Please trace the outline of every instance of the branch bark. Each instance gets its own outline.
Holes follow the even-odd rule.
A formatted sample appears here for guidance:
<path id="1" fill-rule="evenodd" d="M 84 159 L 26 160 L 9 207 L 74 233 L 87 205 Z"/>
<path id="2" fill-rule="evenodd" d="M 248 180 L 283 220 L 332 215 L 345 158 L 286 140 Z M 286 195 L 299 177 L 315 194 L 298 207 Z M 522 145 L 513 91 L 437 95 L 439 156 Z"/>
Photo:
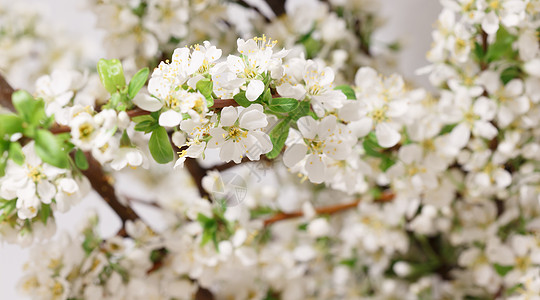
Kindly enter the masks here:
<path id="1" fill-rule="evenodd" d="M 1 74 L 0 77 L 0 105 L 11 111 L 15 111 L 14 107 L 11 101 L 11 96 L 14 91 L 14 90 L 11 86 Z"/>
<path id="2" fill-rule="evenodd" d="M 82 172 L 88 179 L 90 182 L 92 187 L 121 219 L 123 226 L 127 220 L 135 221 L 140 218 L 134 210 L 129 206 L 125 206 L 120 203 L 115 191 L 114 187 L 111 183 L 109 177 L 104 172 L 99 162 L 92 157 L 90 153 L 85 153 L 87 159 L 89 164 L 89 168 Z"/>
<path id="3" fill-rule="evenodd" d="M 353 208 L 357 207 L 361 200 L 362 199 L 356 199 L 358 200 L 348 203 L 334 205 L 317 208 L 315 210 L 318 215 L 323 214 L 331 215 L 337 213 Z M 278 213 L 268 219 L 264 220 L 264 227 L 268 226 L 279 221 L 295 218 L 303 216 L 303 211 L 297 211 L 290 213 Z M 393 200 L 395 196 L 393 193 L 387 193 L 383 193 L 380 197 L 376 199 L 376 202 L 388 202 Z"/>

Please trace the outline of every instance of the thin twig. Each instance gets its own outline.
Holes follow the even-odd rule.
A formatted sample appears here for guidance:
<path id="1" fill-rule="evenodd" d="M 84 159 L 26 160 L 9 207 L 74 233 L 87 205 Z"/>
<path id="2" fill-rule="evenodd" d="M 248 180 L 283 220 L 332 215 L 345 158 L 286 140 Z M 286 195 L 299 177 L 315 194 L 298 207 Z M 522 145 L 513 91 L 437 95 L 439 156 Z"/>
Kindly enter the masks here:
<path id="1" fill-rule="evenodd" d="M 353 202 L 328 206 L 317 208 L 315 210 L 317 214 L 331 215 L 337 213 L 353 208 L 357 207 L 361 200 L 362 199 L 358 199 Z M 303 216 L 303 211 L 296 211 L 291 213 L 278 213 L 269 218 L 264 221 L 264 226 L 268 226 L 279 221 L 295 218 Z M 375 200 L 378 202 L 388 202 L 393 200 L 395 196 L 393 193 L 383 193 L 380 197 Z"/>
<path id="2" fill-rule="evenodd" d="M 0 77 L 0 105 L 7 109 L 11 111 L 15 111 L 14 107 L 11 100 L 11 96 L 14 91 L 14 90 L 11 86 L 5 79 L 1 74 Z"/>

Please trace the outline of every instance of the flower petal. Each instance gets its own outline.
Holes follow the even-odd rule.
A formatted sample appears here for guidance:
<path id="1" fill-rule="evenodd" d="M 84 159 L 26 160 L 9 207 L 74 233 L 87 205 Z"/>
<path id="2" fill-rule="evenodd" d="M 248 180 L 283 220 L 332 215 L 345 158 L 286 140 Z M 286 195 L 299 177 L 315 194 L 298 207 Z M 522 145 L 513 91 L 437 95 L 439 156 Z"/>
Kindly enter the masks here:
<path id="1" fill-rule="evenodd" d="M 308 172 L 308 176 L 309 180 L 313 183 L 321 183 L 324 181 L 325 177 L 325 166 L 323 162 L 322 163 L 322 158 L 318 155 L 312 154 L 308 156 L 305 166 L 306 171 Z"/>
<path id="2" fill-rule="evenodd" d="M 177 112 L 172 110 L 168 110 L 160 115 L 159 120 L 159 125 L 165 127 L 172 127 L 177 126 L 179 125 L 182 118 L 181 114 Z"/>
<path id="3" fill-rule="evenodd" d="M 230 126 L 234 125 L 234 124 L 238 118 L 238 112 L 236 108 L 234 107 L 229 106 L 222 109 L 220 123 L 223 126 Z"/>
<path id="4" fill-rule="evenodd" d="M 255 101 L 263 92 L 265 87 L 264 83 L 260 80 L 251 80 L 248 85 L 245 93 L 246 97 L 249 101 Z"/>
<path id="5" fill-rule="evenodd" d="M 306 145 L 304 144 L 295 144 L 290 147 L 287 148 L 284 153 L 283 159 L 284 165 L 290 168 L 294 166 L 306 156 L 308 150 Z"/>
<path id="6" fill-rule="evenodd" d="M 375 127 L 375 132 L 377 139 L 378 142 L 381 147 L 388 148 L 395 146 L 400 140 L 401 138 L 399 132 L 386 123 L 380 123 Z"/>

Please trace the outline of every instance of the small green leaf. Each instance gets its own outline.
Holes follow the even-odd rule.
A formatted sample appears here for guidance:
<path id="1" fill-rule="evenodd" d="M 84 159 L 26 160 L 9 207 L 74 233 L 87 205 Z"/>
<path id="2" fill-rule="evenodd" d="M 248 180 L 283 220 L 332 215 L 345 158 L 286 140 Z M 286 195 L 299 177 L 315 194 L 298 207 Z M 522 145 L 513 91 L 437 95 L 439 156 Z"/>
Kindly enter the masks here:
<path id="1" fill-rule="evenodd" d="M 269 159 L 273 159 L 277 157 L 281 152 L 283 148 L 289 133 L 290 118 L 286 118 L 275 126 L 270 133 L 270 138 L 273 144 L 273 149 L 268 153 L 266 155 Z"/>
<path id="2" fill-rule="evenodd" d="M 267 104 L 271 102 L 272 100 L 272 96 L 271 91 L 268 87 L 268 89 L 266 89 L 262 96 L 262 101 Z"/>
<path id="3" fill-rule="evenodd" d="M 349 100 L 356 100 L 356 95 L 354 90 L 348 85 L 340 85 L 336 87 L 335 86 L 334 90 L 339 90 L 343 92 Z"/>
<path id="4" fill-rule="evenodd" d="M 495 262 L 494 267 L 496 271 L 500 276 L 504 276 L 514 268 L 514 266 L 506 266 L 500 265 L 496 263 Z"/>
<path id="5" fill-rule="evenodd" d="M 502 26 L 500 26 L 497 32 L 495 42 L 490 45 L 487 50 L 486 57 L 487 62 L 492 62 L 498 60 L 502 58 L 506 58 L 508 59 L 513 57 L 515 51 L 513 49 L 512 45 L 517 39 L 517 37 L 511 34 Z"/>
<path id="6" fill-rule="evenodd" d="M 25 156 L 22 150 L 22 146 L 17 142 L 11 142 L 9 146 L 9 158 L 19 165 L 23 164 L 25 160 Z"/>
<path id="7" fill-rule="evenodd" d="M 213 91 L 213 82 L 207 79 L 202 79 L 197 82 L 196 87 L 199 92 L 206 98 L 207 102 L 207 106 L 210 107 L 214 105 L 214 98 L 212 97 Z"/>
<path id="8" fill-rule="evenodd" d="M 121 62 L 117 59 L 112 59 L 108 60 L 104 59 L 99 59 L 97 66 L 97 70 L 101 81 L 107 91 L 112 94 L 125 87 L 125 78 Z"/>
<path id="9" fill-rule="evenodd" d="M 250 101 L 246 98 L 245 93 L 244 91 L 241 91 L 233 97 L 236 102 L 241 106 L 243 107 L 247 107 L 251 105 L 253 102 Z"/>
<path id="10" fill-rule="evenodd" d="M 36 132 L 35 141 L 35 150 L 39 157 L 45 162 L 56 167 L 66 169 L 69 167 L 69 160 L 67 155 L 64 151 L 60 142 L 51 132 L 46 130 L 41 129 Z"/>
<path id="11" fill-rule="evenodd" d="M 17 110 L 24 120 L 33 125 L 37 125 L 41 121 L 45 119 L 46 117 L 43 100 L 37 100 L 32 97 L 28 92 L 21 90 L 12 93 L 12 102 L 16 110 Z"/>
<path id="12" fill-rule="evenodd" d="M 299 106 L 300 102 L 297 100 L 293 98 L 272 98 L 269 102 L 268 109 L 269 109 L 274 112 L 281 113 L 286 113 L 294 111 Z"/>
<path id="13" fill-rule="evenodd" d="M 83 151 L 79 149 L 78 148 L 75 154 L 75 163 L 77 167 L 81 170 L 87 170 L 89 166 L 87 159 Z"/>
<path id="14" fill-rule="evenodd" d="M 310 59 L 316 57 L 318 53 L 321 49 L 323 45 L 322 45 L 321 41 L 315 39 L 311 36 L 307 37 L 302 43 L 304 46 L 306 50 L 306 58 Z"/>
<path id="15" fill-rule="evenodd" d="M 309 114 L 310 112 L 310 103 L 307 101 L 304 101 L 300 102 L 298 107 L 293 111 L 289 113 L 289 115 L 292 119 L 292 120 L 296 121 L 300 118 Z"/>
<path id="16" fill-rule="evenodd" d="M 196 85 L 197 90 L 204 96 L 207 97 L 205 98 L 211 97 L 213 90 L 213 82 L 207 79 L 202 79 L 198 81 Z"/>
<path id="17" fill-rule="evenodd" d="M 522 73 L 519 67 L 517 66 L 511 66 L 502 71 L 500 77 L 501 81 L 506 85 L 507 83 L 513 79 L 518 78 L 520 78 L 520 76 Z"/>
<path id="18" fill-rule="evenodd" d="M 132 145 L 131 141 L 127 133 L 127 130 L 124 130 L 122 135 L 121 138 L 120 143 L 120 147 L 131 147 Z"/>
<path id="19" fill-rule="evenodd" d="M 144 85 L 146 82 L 149 74 L 149 70 L 146 66 L 145 68 L 139 70 L 132 78 L 129 84 L 128 89 L 128 95 L 129 99 L 133 99 Z"/>
<path id="20" fill-rule="evenodd" d="M 153 131 L 149 141 L 149 148 L 152 156 L 157 163 L 164 164 L 169 162 L 174 159 L 174 153 L 168 137 L 167 131 L 162 127 L 158 127 Z"/>
<path id="21" fill-rule="evenodd" d="M 47 222 L 50 216 L 51 212 L 50 205 L 48 204 L 42 204 L 41 207 L 40 211 L 40 215 L 41 221 L 45 224 L 47 224 Z"/>
<path id="22" fill-rule="evenodd" d="M 23 132 L 23 126 L 22 128 L 23 121 L 20 116 L 18 116 L 14 114 L 1 114 L 0 117 L 0 138 L 5 137 L 3 136 L 7 134 L 10 135 L 19 132 Z"/>
<path id="23" fill-rule="evenodd" d="M 0 156 L 0 177 L 3 177 L 5 174 L 5 170 L 7 163 L 8 158 L 5 156 Z"/>

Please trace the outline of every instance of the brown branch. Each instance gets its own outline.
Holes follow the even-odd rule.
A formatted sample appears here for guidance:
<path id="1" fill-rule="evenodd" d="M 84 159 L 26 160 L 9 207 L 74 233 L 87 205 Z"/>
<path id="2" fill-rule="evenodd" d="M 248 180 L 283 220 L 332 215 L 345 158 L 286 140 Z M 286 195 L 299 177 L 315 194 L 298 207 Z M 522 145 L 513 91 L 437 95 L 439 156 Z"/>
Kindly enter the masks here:
<path id="1" fill-rule="evenodd" d="M 131 207 L 121 204 L 115 192 L 114 186 L 111 184 L 110 179 L 104 172 L 99 162 L 93 158 L 90 153 L 85 153 L 89 166 L 87 170 L 81 171 L 88 179 L 92 187 L 121 219 L 123 224 L 129 220 L 134 221 L 141 218 L 137 214 Z"/>
<path id="2" fill-rule="evenodd" d="M 337 213 L 353 208 L 357 207 L 361 200 L 362 199 L 356 199 L 358 200 L 348 203 L 340 204 L 322 207 L 315 209 L 317 214 L 329 215 Z M 265 227 L 277 222 L 280 221 L 303 216 L 303 211 L 297 211 L 290 213 L 278 213 L 268 219 L 264 220 L 264 225 Z M 375 200 L 378 202 L 388 202 L 393 200 L 395 196 L 393 193 L 386 192 L 388 193 L 383 193 L 380 197 Z"/>
<path id="3" fill-rule="evenodd" d="M 276 16 L 277 18 L 285 13 L 285 0 L 266 0 L 266 2 L 268 5 L 272 10 Z"/>
<path id="4" fill-rule="evenodd" d="M 1 74 L 0 77 L 0 105 L 7 109 L 11 111 L 15 111 L 14 107 L 11 101 L 11 96 L 14 91 L 14 90 L 11 86 L 5 79 Z"/>

